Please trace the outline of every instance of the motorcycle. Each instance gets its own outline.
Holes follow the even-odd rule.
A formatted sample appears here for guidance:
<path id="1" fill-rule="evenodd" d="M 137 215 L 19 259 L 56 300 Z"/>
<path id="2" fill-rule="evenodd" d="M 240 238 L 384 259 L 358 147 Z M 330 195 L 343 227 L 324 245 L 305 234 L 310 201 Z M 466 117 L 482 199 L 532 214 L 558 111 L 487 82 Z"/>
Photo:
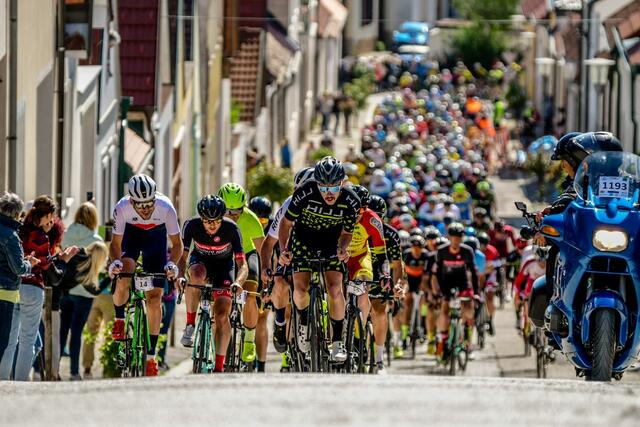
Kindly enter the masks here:
<path id="1" fill-rule="evenodd" d="M 544 328 L 552 346 L 561 351 L 574 366 L 578 376 L 584 376 L 588 380 L 601 381 L 620 380 L 625 370 L 638 360 L 640 352 L 640 242 L 636 237 L 640 222 L 640 157 L 634 154 L 619 152 L 598 152 L 587 157 L 581 164 L 574 179 L 574 188 L 579 196 L 562 213 L 546 215 L 539 224 L 534 214 L 528 212 L 525 203 L 516 202 L 516 206 L 523 214 L 529 225 L 522 228 L 521 234 L 526 240 L 538 233 L 558 249 L 547 262 L 553 265 L 552 284 L 547 284 L 545 275 L 534 283 L 530 304 L 530 317 L 536 326 Z"/>

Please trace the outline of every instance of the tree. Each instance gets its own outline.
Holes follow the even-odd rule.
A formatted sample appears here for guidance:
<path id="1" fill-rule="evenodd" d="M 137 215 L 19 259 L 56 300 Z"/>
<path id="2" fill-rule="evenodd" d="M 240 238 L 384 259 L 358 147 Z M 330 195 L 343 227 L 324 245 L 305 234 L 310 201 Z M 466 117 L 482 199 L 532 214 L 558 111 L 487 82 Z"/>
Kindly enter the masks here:
<path id="1" fill-rule="evenodd" d="M 516 12 L 516 8 L 521 0 L 485 0 L 481 1 L 475 0 L 454 0 L 455 9 L 462 18 L 474 21 L 499 20 L 509 20 L 511 16 Z"/>
<path id="2" fill-rule="evenodd" d="M 490 69 L 495 61 L 500 58 L 506 47 L 506 40 L 503 32 L 494 26 L 480 23 L 476 23 L 471 26 L 459 29 L 453 39 L 453 45 L 456 56 L 469 66 L 479 62 L 485 69 Z"/>

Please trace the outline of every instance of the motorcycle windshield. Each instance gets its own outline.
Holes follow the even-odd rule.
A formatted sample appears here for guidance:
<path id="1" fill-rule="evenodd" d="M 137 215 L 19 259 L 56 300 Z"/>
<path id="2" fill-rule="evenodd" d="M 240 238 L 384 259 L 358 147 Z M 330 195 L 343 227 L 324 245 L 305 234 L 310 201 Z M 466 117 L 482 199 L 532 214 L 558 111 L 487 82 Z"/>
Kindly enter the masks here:
<path id="1" fill-rule="evenodd" d="M 574 181 L 574 187 L 580 199 L 597 207 L 604 207 L 614 200 L 618 207 L 631 209 L 637 204 L 640 191 L 640 157 L 632 153 L 620 152 L 597 152 L 585 158 L 578 169 Z"/>

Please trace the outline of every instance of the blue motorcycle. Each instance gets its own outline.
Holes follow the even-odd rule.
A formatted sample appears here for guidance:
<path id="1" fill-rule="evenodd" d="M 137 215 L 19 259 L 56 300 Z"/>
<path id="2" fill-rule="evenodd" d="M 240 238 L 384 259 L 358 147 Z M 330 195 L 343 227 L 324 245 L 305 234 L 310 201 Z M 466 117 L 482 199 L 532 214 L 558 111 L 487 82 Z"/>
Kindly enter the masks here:
<path id="1" fill-rule="evenodd" d="M 551 345 L 562 352 L 575 367 L 578 375 L 594 381 L 610 381 L 612 377 L 619 381 L 627 368 L 638 360 L 640 353 L 640 242 L 636 237 L 640 223 L 640 157 L 633 154 L 620 152 L 597 152 L 585 158 L 574 177 L 574 187 L 579 197 L 569 205 L 563 213 L 545 216 L 540 224 L 535 222 L 535 215 L 528 212 L 524 203 L 517 201 L 516 205 L 530 225 L 520 230 L 524 238 L 530 238 L 536 233 L 540 233 L 550 245 L 559 249 L 550 253 L 558 255 L 547 260 L 553 267 L 553 284 L 547 284 L 545 276 L 535 281 L 530 302 L 530 317 L 534 324 L 545 329 Z"/>

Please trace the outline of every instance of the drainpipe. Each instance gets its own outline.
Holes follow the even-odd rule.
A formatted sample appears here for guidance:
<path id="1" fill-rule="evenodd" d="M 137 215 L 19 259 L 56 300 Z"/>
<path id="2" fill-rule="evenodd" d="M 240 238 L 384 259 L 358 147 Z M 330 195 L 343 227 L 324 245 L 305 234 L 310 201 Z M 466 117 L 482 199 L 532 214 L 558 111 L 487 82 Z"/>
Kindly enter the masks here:
<path id="1" fill-rule="evenodd" d="M 58 8 L 57 13 L 57 38 L 56 42 L 57 54 L 56 60 L 57 70 L 56 92 L 57 110 L 56 137 L 57 148 L 56 169 L 56 187 L 55 192 L 60 210 L 64 206 L 63 201 L 63 175 L 62 170 L 64 167 L 64 130 L 65 124 L 64 120 L 65 106 L 65 97 L 64 93 L 65 79 L 65 57 L 64 34 L 64 13 L 65 1 L 58 0 L 57 4 Z"/>
<path id="2" fill-rule="evenodd" d="M 581 72 L 580 76 L 581 84 L 580 111 L 581 117 L 580 115 L 581 122 L 580 127 L 582 131 L 587 131 L 587 125 L 589 118 L 589 90 L 590 80 L 585 60 L 591 58 L 590 45 L 590 34 L 592 26 L 591 19 L 593 8 L 599 0 L 588 0 L 588 3 L 582 7 L 582 37 L 581 60 Z"/>
<path id="3" fill-rule="evenodd" d="M 613 28 L 613 34 L 616 47 L 618 54 L 623 61 L 625 67 L 631 80 L 631 120 L 633 124 L 633 138 L 632 147 L 633 153 L 638 153 L 638 134 L 639 130 L 638 121 L 636 115 L 636 92 L 635 88 L 636 80 L 639 71 L 637 66 L 632 66 L 629 61 L 617 28 Z M 619 116 L 618 120 L 620 123 L 620 112 L 618 112 Z M 621 87 L 619 83 L 619 92 Z"/>
<path id="4" fill-rule="evenodd" d="M 8 146 L 8 157 L 7 161 L 8 167 L 8 186 L 10 190 L 16 191 L 17 183 L 16 169 L 17 151 L 17 74 L 17 0 L 10 0 L 9 13 L 10 18 L 9 39 L 9 63 L 8 78 L 9 82 L 8 91 L 8 117 L 6 142 Z"/>

